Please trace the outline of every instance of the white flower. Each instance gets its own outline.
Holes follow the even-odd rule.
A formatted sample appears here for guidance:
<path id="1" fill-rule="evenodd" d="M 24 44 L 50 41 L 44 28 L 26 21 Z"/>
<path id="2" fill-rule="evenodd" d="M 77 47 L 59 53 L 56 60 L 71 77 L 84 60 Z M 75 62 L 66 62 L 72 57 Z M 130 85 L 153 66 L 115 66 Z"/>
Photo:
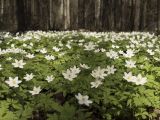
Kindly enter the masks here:
<path id="1" fill-rule="evenodd" d="M 66 47 L 70 49 L 71 49 L 71 45 L 70 44 L 66 44 Z"/>
<path id="2" fill-rule="evenodd" d="M 32 41 L 29 45 L 32 46 L 33 46 L 33 45 Z"/>
<path id="3" fill-rule="evenodd" d="M 103 78 L 107 76 L 106 72 L 105 74 L 106 69 L 101 69 L 99 66 L 98 68 L 93 70 L 91 74 L 94 78 L 99 79 L 105 79 Z"/>
<path id="4" fill-rule="evenodd" d="M 160 61 L 160 58 L 156 57 L 153 58 L 157 61 Z"/>
<path id="5" fill-rule="evenodd" d="M 2 70 L 3 69 L 1 63 L 0 66 L 0 70 Z"/>
<path id="6" fill-rule="evenodd" d="M 63 44 L 60 40 L 58 45 L 62 47 L 63 45 Z"/>
<path id="7" fill-rule="evenodd" d="M 114 74 L 116 70 L 114 67 L 114 65 L 110 66 L 107 66 L 106 70 L 108 73 L 109 74 Z"/>
<path id="8" fill-rule="evenodd" d="M 11 77 L 10 76 L 8 81 L 4 81 L 11 87 L 19 87 L 19 83 L 23 82 L 19 80 L 18 81 L 18 77 L 13 78 Z"/>
<path id="9" fill-rule="evenodd" d="M 97 45 L 96 45 L 92 42 L 87 43 L 89 44 L 84 45 L 85 49 L 83 50 L 89 50 L 87 51 L 94 50 Z"/>
<path id="10" fill-rule="evenodd" d="M 103 48 L 99 49 L 102 51 L 100 52 L 104 52 L 107 51 Z"/>
<path id="11" fill-rule="evenodd" d="M 132 75 L 132 72 L 126 73 L 125 71 L 123 78 L 129 82 L 134 82 L 136 78 L 136 77 Z"/>
<path id="12" fill-rule="evenodd" d="M 34 54 L 31 54 L 29 53 L 25 56 L 29 58 L 34 58 L 35 57 Z"/>
<path id="13" fill-rule="evenodd" d="M 11 64 L 16 68 L 23 68 L 23 67 L 26 63 L 23 62 L 23 60 L 18 60 L 20 61 L 16 60 L 14 61 L 16 62 Z"/>
<path id="14" fill-rule="evenodd" d="M 112 48 L 115 48 L 115 45 L 112 45 Z"/>
<path id="15" fill-rule="evenodd" d="M 35 87 L 35 85 L 32 91 L 28 91 L 33 95 L 39 94 L 41 90 L 42 90 L 40 86 L 39 87 Z"/>
<path id="16" fill-rule="evenodd" d="M 55 57 L 52 55 L 47 55 L 44 57 L 48 60 L 55 60 Z"/>
<path id="17" fill-rule="evenodd" d="M 129 68 L 133 68 L 136 67 L 135 64 L 137 62 L 130 60 L 128 61 L 127 59 L 125 66 Z"/>
<path id="18" fill-rule="evenodd" d="M 82 39 L 78 41 L 81 43 L 86 42 L 84 41 L 86 40 Z"/>
<path id="19" fill-rule="evenodd" d="M 123 56 L 127 58 L 132 58 L 130 57 L 134 56 L 134 51 L 130 49 L 129 49 L 125 52 L 127 53 L 123 53 Z"/>
<path id="20" fill-rule="evenodd" d="M 91 88 L 96 88 L 102 84 L 102 81 L 100 80 L 96 80 L 96 81 L 89 83 L 91 84 Z"/>
<path id="21" fill-rule="evenodd" d="M 47 51 L 44 47 L 43 49 L 40 49 L 40 52 L 44 54 L 48 52 Z"/>
<path id="22" fill-rule="evenodd" d="M 54 78 L 52 74 L 51 76 L 47 76 L 46 80 L 49 82 L 53 81 Z"/>
<path id="23" fill-rule="evenodd" d="M 24 43 L 22 46 L 25 47 L 28 45 Z"/>
<path id="24" fill-rule="evenodd" d="M 88 105 L 92 103 L 92 101 L 87 99 L 90 98 L 86 95 L 84 95 L 84 96 L 79 93 L 77 94 L 79 95 L 75 95 L 76 99 L 77 99 L 79 104 L 82 105 L 83 104 L 87 106 L 90 106 Z"/>
<path id="25" fill-rule="evenodd" d="M 146 77 L 142 77 L 142 75 L 140 74 L 136 75 L 138 76 L 133 76 L 131 72 L 127 73 L 124 73 L 124 74 L 123 78 L 127 80 L 128 82 L 132 82 L 136 84 L 137 85 L 143 85 L 147 82 L 147 78 Z"/>
<path id="26" fill-rule="evenodd" d="M 31 74 L 26 74 L 24 78 L 26 81 L 31 81 L 29 80 L 33 79 L 34 76 L 32 72 Z"/>
<path id="27" fill-rule="evenodd" d="M 112 45 L 112 48 L 118 48 L 120 47 L 116 45 Z"/>
<path id="28" fill-rule="evenodd" d="M 142 77 L 141 73 L 140 75 L 139 73 L 138 76 L 136 78 L 135 84 L 138 85 L 143 85 L 147 82 L 147 78 L 146 77 Z"/>
<path id="29" fill-rule="evenodd" d="M 57 47 L 53 47 L 52 49 L 57 52 L 61 51 L 59 50 L 61 49 Z"/>
<path id="30" fill-rule="evenodd" d="M 33 37 L 38 40 L 42 39 L 40 38 L 42 37 L 36 34 L 33 36 Z"/>
<path id="31" fill-rule="evenodd" d="M 14 48 L 15 46 L 15 44 L 10 44 L 12 45 L 10 46 Z"/>
<path id="32" fill-rule="evenodd" d="M 80 69 L 75 66 L 71 68 L 70 69 L 71 72 L 76 74 L 80 73 Z"/>
<path id="33" fill-rule="evenodd" d="M 80 64 L 80 68 L 81 67 L 85 69 L 89 69 L 90 67 L 88 65 L 84 64 Z"/>
<path id="34" fill-rule="evenodd" d="M 121 50 L 119 50 L 118 53 L 123 55 L 125 53 Z"/>
<path id="35" fill-rule="evenodd" d="M 147 51 L 150 55 L 154 55 L 155 54 L 152 50 L 148 49 Z"/>
<path id="36" fill-rule="evenodd" d="M 74 67 L 73 67 L 69 69 L 67 69 L 67 71 L 62 73 L 62 75 L 63 75 L 65 79 L 67 79 L 71 81 L 75 78 L 77 77 L 77 75 L 80 71 L 80 69 L 78 67 L 77 69 L 75 65 Z"/>
<path id="37" fill-rule="evenodd" d="M 79 46 L 82 46 L 84 44 L 82 43 L 78 43 Z"/>
<path id="38" fill-rule="evenodd" d="M 67 79 L 71 81 L 78 76 L 74 73 L 72 73 L 68 68 L 67 71 L 63 73 L 62 73 L 65 79 Z"/>
<path id="39" fill-rule="evenodd" d="M 96 53 L 100 52 L 100 49 L 95 49 L 94 52 Z"/>
<path id="40" fill-rule="evenodd" d="M 133 44 L 130 45 L 131 48 L 135 48 L 135 45 Z"/>
<path id="41" fill-rule="evenodd" d="M 116 52 L 112 50 L 108 51 L 110 52 L 106 52 L 106 56 L 113 59 L 117 59 L 119 57 L 117 52 Z"/>

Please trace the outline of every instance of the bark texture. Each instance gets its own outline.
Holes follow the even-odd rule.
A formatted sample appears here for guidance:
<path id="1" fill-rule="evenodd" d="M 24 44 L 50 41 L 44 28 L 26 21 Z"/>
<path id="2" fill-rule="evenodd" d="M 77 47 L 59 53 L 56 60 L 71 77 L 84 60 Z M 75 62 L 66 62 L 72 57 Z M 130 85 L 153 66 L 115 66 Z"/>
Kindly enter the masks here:
<path id="1" fill-rule="evenodd" d="M 160 0 L 0 0 L 0 30 L 11 31 L 39 30 L 71 30 L 84 29 L 94 31 L 134 31 L 132 30 L 139 31 L 153 31 L 156 29 L 160 29 Z"/>

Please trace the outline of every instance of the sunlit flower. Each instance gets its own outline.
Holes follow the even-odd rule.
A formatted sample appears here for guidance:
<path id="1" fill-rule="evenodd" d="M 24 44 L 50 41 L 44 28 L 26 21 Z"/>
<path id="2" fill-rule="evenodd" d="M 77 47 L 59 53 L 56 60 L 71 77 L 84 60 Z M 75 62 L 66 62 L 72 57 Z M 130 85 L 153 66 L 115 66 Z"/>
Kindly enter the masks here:
<path id="1" fill-rule="evenodd" d="M 65 79 L 67 79 L 71 81 L 75 78 L 77 77 L 77 75 L 80 71 L 80 69 L 75 66 L 69 69 L 67 69 L 67 71 L 62 73 L 62 75 L 63 75 Z"/>
<path id="2" fill-rule="evenodd" d="M 24 43 L 22 46 L 25 47 L 28 45 Z"/>
<path id="3" fill-rule="evenodd" d="M 129 49 L 125 52 L 127 53 L 123 53 L 123 56 L 127 58 L 132 58 L 130 57 L 134 56 L 134 51 L 130 49 Z"/>
<path id="4" fill-rule="evenodd" d="M 32 91 L 29 91 L 29 93 L 31 93 L 33 95 L 39 94 L 41 90 L 42 90 L 40 86 L 39 87 L 35 87 L 35 85 Z"/>
<path id="5" fill-rule="evenodd" d="M 43 49 L 40 49 L 40 52 L 44 54 L 48 52 L 47 51 L 45 48 L 41 48 Z"/>
<path id="6" fill-rule="evenodd" d="M 55 60 L 55 57 L 52 55 L 47 55 L 46 54 L 45 59 L 50 60 Z"/>
<path id="7" fill-rule="evenodd" d="M 147 49 L 147 51 L 150 55 L 154 55 L 156 53 L 151 50 L 152 49 Z"/>
<path id="8" fill-rule="evenodd" d="M 129 68 L 135 68 L 136 67 L 135 64 L 136 62 L 131 60 L 127 60 L 125 66 Z"/>
<path id="9" fill-rule="evenodd" d="M 81 67 L 85 69 L 89 69 L 90 67 L 88 65 L 84 64 L 80 64 L 80 68 Z"/>
<path id="10" fill-rule="evenodd" d="M 115 59 L 119 58 L 118 53 L 112 50 L 108 51 L 110 52 L 106 52 L 106 56 L 110 58 Z"/>
<path id="11" fill-rule="evenodd" d="M 106 71 L 107 70 L 99 67 L 95 69 L 94 69 L 91 74 L 94 78 L 99 79 L 105 79 L 103 78 L 107 76 L 107 73 L 105 73 Z"/>
<path id="12" fill-rule="evenodd" d="M 60 48 L 54 46 L 52 49 L 57 52 L 61 51 L 60 50 Z"/>
<path id="13" fill-rule="evenodd" d="M 95 49 L 94 52 L 96 53 L 100 52 L 100 49 Z"/>
<path id="14" fill-rule="evenodd" d="M 143 85 L 147 82 L 147 78 L 146 77 L 142 77 L 141 73 L 140 75 L 139 73 L 137 77 L 136 76 L 135 84 L 138 85 Z"/>
<path id="15" fill-rule="evenodd" d="M 14 61 L 16 62 L 11 64 L 16 68 L 23 68 L 23 67 L 26 63 L 23 62 L 23 60 L 18 60 L 20 61 L 16 60 Z"/>
<path id="16" fill-rule="evenodd" d="M 71 49 L 71 45 L 70 44 L 66 44 L 66 47 L 70 49 Z"/>
<path id="17" fill-rule="evenodd" d="M 34 54 L 29 53 L 25 56 L 29 58 L 34 58 L 35 57 Z"/>
<path id="18" fill-rule="evenodd" d="M 123 78 L 129 82 L 135 82 L 136 78 L 136 77 L 132 75 L 132 72 L 126 73 L 125 71 L 124 74 Z"/>
<path id="19" fill-rule="evenodd" d="M 92 103 L 94 103 L 90 100 L 87 100 L 90 98 L 86 95 L 81 95 L 79 92 L 77 96 L 76 94 L 75 96 L 77 99 L 79 104 L 81 105 L 85 104 L 84 105 L 88 106 Z"/>
<path id="20" fill-rule="evenodd" d="M 108 73 L 109 74 L 114 74 L 116 70 L 114 66 L 114 65 L 110 66 L 107 66 L 106 70 Z"/>
<path id="21" fill-rule="evenodd" d="M 71 68 L 70 69 L 71 72 L 76 74 L 80 73 L 81 70 L 75 66 Z"/>
<path id="22" fill-rule="evenodd" d="M 11 77 L 10 76 L 8 81 L 4 81 L 11 87 L 19 87 L 19 84 L 23 81 L 18 80 L 18 77 L 13 78 Z"/>
<path id="23" fill-rule="evenodd" d="M 31 74 L 26 74 L 24 78 L 26 81 L 31 81 L 29 80 L 33 79 L 34 76 L 32 72 Z"/>
<path id="24" fill-rule="evenodd" d="M 46 80 L 49 82 L 53 81 L 54 78 L 52 74 L 51 76 L 47 76 Z"/>
<path id="25" fill-rule="evenodd" d="M 100 80 L 96 80 L 96 81 L 89 83 L 91 84 L 91 88 L 95 88 L 99 87 L 102 83 L 102 81 Z"/>
<path id="26" fill-rule="evenodd" d="M 84 45 L 85 49 L 83 50 L 89 50 L 87 51 L 94 50 L 97 45 L 96 46 L 93 42 L 89 42 L 89 43 Z"/>
<path id="27" fill-rule="evenodd" d="M 107 51 L 103 48 L 99 49 L 102 51 L 100 52 L 104 52 Z"/>

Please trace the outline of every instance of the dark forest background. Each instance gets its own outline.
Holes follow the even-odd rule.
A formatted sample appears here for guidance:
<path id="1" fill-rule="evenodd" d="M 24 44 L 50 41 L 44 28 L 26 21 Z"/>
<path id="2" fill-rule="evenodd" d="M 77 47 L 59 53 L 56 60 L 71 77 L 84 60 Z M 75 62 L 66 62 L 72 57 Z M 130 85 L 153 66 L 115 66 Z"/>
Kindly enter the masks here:
<path id="1" fill-rule="evenodd" d="M 0 0 L 0 31 L 15 31 L 38 30 L 71 30 L 84 29 L 94 31 L 155 31 L 156 29 L 160 29 L 160 0 Z"/>

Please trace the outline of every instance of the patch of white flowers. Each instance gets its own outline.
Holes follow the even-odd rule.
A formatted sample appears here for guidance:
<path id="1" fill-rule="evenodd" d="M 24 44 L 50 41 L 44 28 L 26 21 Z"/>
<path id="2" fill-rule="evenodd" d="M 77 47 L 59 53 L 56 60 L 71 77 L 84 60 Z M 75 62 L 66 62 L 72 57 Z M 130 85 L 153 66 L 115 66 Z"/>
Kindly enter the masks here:
<path id="1" fill-rule="evenodd" d="M 89 41 L 83 40 L 85 39 L 78 40 L 77 47 L 83 48 L 84 52 L 89 53 L 93 51 L 95 55 L 102 54 L 104 55 L 105 59 L 109 59 L 114 61 L 123 59 L 126 62 L 122 65 L 126 68 L 124 69 L 133 68 L 138 69 L 139 66 L 143 69 L 144 65 L 138 65 L 138 61 L 133 57 L 137 54 L 141 48 L 145 48 L 145 52 L 147 53 L 157 61 L 160 61 L 159 53 L 160 46 L 155 43 L 159 40 L 155 38 L 154 39 L 154 35 L 147 33 L 139 33 L 135 32 L 131 33 L 121 33 L 117 34 L 113 32 L 109 33 L 81 32 L 81 34 L 86 38 L 94 37 L 99 39 L 95 42 Z M 13 58 L 16 60 L 10 64 L 15 68 L 23 68 L 26 64 L 27 60 L 35 60 L 31 58 L 36 58 L 37 55 L 32 52 L 29 53 L 24 50 L 27 48 L 30 50 L 32 50 L 35 43 L 40 41 L 42 36 L 50 38 L 55 37 L 59 38 L 63 40 L 67 36 L 66 32 L 46 32 L 40 31 L 32 32 L 30 31 L 20 36 L 18 34 L 14 37 L 7 33 L 4 37 L 7 38 L 12 38 L 11 42 L 7 42 L 8 48 L 4 49 L 0 48 L 0 57 L 7 54 L 18 54 L 16 53 L 24 54 L 25 62 L 24 62 L 22 57 L 21 60 L 17 60 L 17 58 L 11 57 L 7 57 L 8 62 L 11 62 Z M 89 73 L 94 79 L 94 81 L 90 82 L 91 88 L 97 88 L 103 84 L 105 78 L 110 75 L 112 78 L 112 75 L 121 70 L 116 64 L 106 65 L 102 68 L 98 65 L 92 70 L 92 64 L 85 64 L 81 63 L 78 63 L 80 67 L 74 66 L 68 69 L 62 73 L 64 79 L 71 81 L 78 77 L 79 73 L 85 71 L 92 71 Z M 71 36 L 70 39 L 65 45 L 62 40 L 56 41 L 57 45 L 52 46 L 51 50 L 47 48 L 37 48 L 35 52 L 40 52 L 48 62 L 54 62 L 55 58 L 63 57 L 68 52 L 63 50 L 74 48 L 73 45 L 74 41 Z M 144 77 L 140 74 L 136 75 L 133 75 L 132 71 L 129 72 L 125 71 L 123 77 L 123 79 L 136 85 L 144 85 L 148 81 L 146 77 Z M 79 93 L 75 96 L 80 105 L 84 105 L 89 106 L 94 101 L 89 100 L 88 95 L 83 95 Z M 10 87 L 19 87 L 19 84 L 23 82 L 17 77 L 13 78 L 8 76 L 10 78 L 4 82 Z M 42 91 L 41 86 L 38 85 L 38 87 L 34 86 L 32 90 L 28 90 L 30 94 L 35 95 L 39 94 Z M 32 73 L 27 73 L 22 77 L 25 81 L 30 81 L 36 76 Z M 51 82 L 57 77 L 52 75 L 46 75 L 44 78 L 49 84 Z M 103 45 L 103 47 L 98 44 L 104 42 L 108 42 L 112 43 L 107 50 Z M 12 40 L 13 41 L 18 41 L 16 40 L 24 42 L 20 48 L 16 48 L 17 44 L 13 44 Z M 130 42 L 122 49 L 118 42 L 121 41 L 126 41 Z M 0 70 L 5 69 L 5 64 L 3 67 L 3 61 L 0 65 Z M 56 52 L 55 56 L 51 55 L 50 51 Z M 145 42 L 146 38 L 147 39 L 153 40 L 149 42 Z M 76 32 L 68 32 L 71 33 L 76 35 Z M 104 36 L 104 40 L 100 37 Z M 27 43 L 24 41 L 29 41 Z M 24 47 L 25 49 L 20 49 Z M 61 38 L 58 36 L 61 35 Z M 34 38 L 34 42 L 32 41 Z M 148 59 L 150 58 L 145 57 Z M 131 70 L 133 69 L 128 69 Z"/>
<path id="2" fill-rule="evenodd" d="M 26 54 L 26 51 L 22 49 L 18 48 L 13 48 L 3 49 L 3 51 L 0 47 L 0 55 L 6 54 L 9 53 L 14 53 L 18 54 L 16 53 Z"/>
<path id="3" fill-rule="evenodd" d="M 91 88 L 96 88 L 103 84 L 103 79 L 105 79 L 105 77 L 111 74 L 114 74 L 116 70 L 116 67 L 115 69 L 114 65 L 110 66 L 107 66 L 107 68 L 100 68 L 100 66 L 99 66 L 95 69 L 93 70 L 91 74 L 95 79 L 95 81 L 90 83 L 91 84 Z"/>
<path id="4" fill-rule="evenodd" d="M 143 75 L 139 74 L 136 76 L 132 75 L 132 72 L 126 73 L 125 71 L 123 78 L 129 82 L 135 83 L 137 85 L 143 85 L 147 82 L 147 78 L 146 77 L 142 77 L 142 76 Z"/>

